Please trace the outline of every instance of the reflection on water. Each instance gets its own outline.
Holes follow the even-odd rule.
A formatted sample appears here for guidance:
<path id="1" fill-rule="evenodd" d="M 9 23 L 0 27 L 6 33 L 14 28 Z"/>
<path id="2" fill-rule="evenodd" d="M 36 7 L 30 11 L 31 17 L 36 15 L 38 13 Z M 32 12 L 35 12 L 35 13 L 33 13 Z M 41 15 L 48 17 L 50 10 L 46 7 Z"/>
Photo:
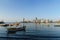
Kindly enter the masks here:
<path id="1" fill-rule="evenodd" d="M 39 24 L 31 23 L 25 23 L 24 25 L 28 26 L 26 27 L 26 31 L 19 31 L 12 33 L 7 33 L 7 31 L 6 27 L 0 27 L 0 39 L 7 40 L 7 39 L 12 40 L 18 40 L 16 39 L 21 40 L 19 39 L 23 40 L 26 39 L 27 40 L 31 39 L 29 40 L 38 40 L 36 39 L 43 40 L 60 40 L 60 27 L 54 27 L 54 24 L 53 23 L 43 24 L 45 23 L 40 24 L 42 23 Z M 21 25 L 21 24 L 20 23 L 20 25 Z"/>

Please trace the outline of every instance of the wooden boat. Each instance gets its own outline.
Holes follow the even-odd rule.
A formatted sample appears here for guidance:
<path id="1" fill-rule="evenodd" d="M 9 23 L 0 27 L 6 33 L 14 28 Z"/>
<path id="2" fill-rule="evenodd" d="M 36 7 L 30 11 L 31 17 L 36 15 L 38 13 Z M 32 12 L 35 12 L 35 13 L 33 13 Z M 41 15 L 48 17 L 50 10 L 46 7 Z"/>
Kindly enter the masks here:
<path id="1" fill-rule="evenodd" d="M 3 23 L 5 24 L 0 24 L 0 26 L 5 26 L 3 27 L 12 26 L 17 26 L 21 23 L 17 22 L 12 24 L 10 23 L 11 24 L 7 24 Z"/>
<path id="2" fill-rule="evenodd" d="M 7 28 L 8 32 L 12 32 L 11 33 L 18 31 L 25 31 L 26 26 L 22 26 L 24 27 L 15 28 L 17 27 L 13 28 L 15 27 L 11 28 Z"/>
<path id="3" fill-rule="evenodd" d="M 0 26 L 6 27 L 10 25 L 8 24 L 0 24 Z"/>
<path id="4" fill-rule="evenodd" d="M 55 22 L 54 27 L 60 27 L 60 23 L 56 23 Z"/>
<path id="5" fill-rule="evenodd" d="M 60 27 L 60 24 L 56 23 L 58 24 L 54 24 L 54 27 Z"/>
<path id="6" fill-rule="evenodd" d="M 0 24 L 4 24 L 4 21 L 0 21 Z"/>
<path id="7" fill-rule="evenodd" d="M 54 25 L 54 27 L 60 27 L 60 25 Z"/>

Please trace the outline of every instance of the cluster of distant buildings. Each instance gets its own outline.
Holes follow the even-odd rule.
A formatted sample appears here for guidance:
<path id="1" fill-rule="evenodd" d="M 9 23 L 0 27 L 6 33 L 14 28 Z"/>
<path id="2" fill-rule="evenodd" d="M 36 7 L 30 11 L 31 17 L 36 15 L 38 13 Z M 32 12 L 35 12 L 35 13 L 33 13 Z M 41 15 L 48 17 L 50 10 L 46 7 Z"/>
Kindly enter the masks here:
<path id="1" fill-rule="evenodd" d="M 44 19 L 39 19 L 36 17 L 35 19 L 31 20 L 25 20 L 25 18 L 23 18 L 23 21 L 20 22 L 29 23 L 60 23 L 60 20 L 52 21 L 54 20 Z"/>

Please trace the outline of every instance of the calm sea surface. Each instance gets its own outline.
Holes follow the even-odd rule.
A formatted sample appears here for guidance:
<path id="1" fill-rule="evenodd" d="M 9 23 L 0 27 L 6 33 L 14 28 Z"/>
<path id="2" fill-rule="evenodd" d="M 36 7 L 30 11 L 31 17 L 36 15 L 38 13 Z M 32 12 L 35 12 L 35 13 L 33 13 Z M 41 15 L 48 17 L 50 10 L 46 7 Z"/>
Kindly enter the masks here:
<path id="1" fill-rule="evenodd" d="M 45 24 L 43 23 L 39 24 L 31 23 L 24 23 L 24 24 L 26 27 L 26 31 L 16 31 L 18 32 L 8 34 L 7 31 L 6 27 L 1 27 L 0 25 L 0 40 L 18 40 L 16 39 L 21 40 L 60 40 L 60 27 L 54 27 L 54 24 L 53 23 L 49 24 Z M 22 26 L 22 23 L 19 25 Z"/>

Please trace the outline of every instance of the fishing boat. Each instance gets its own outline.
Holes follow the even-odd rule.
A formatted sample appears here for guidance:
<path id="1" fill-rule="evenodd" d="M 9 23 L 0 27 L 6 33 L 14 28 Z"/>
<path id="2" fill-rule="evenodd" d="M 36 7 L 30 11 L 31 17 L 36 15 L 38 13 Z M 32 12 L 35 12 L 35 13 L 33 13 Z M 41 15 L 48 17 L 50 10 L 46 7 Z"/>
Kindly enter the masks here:
<path id="1" fill-rule="evenodd" d="M 20 27 L 16 28 L 18 27 L 13 27 L 7 28 L 8 33 L 12 32 L 11 33 L 18 31 L 25 31 L 26 26 L 22 26 L 24 27 Z"/>
<path id="2" fill-rule="evenodd" d="M 60 23 L 56 23 L 55 25 L 54 23 L 54 27 L 60 27 Z"/>
<path id="3" fill-rule="evenodd" d="M 60 25 L 54 25 L 54 27 L 60 27 Z"/>
<path id="4" fill-rule="evenodd" d="M 18 27 L 20 23 L 16 22 L 16 23 L 12 25 L 14 26 L 8 25 L 11 26 L 7 28 L 8 32 L 12 32 L 21 31 L 25 31 L 26 26 L 24 26 L 24 23 L 22 27 Z"/>
<path id="5" fill-rule="evenodd" d="M 0 24 L 0 26 L 6 27 L 10 25 L 8 24 Z"/>
<path id="6" fill-rule="evenodd" d="M 0 24 L 4 24 L 4 23 L 3 19 L 1 22 L 0 20 Z"/>
<path id="7" fill-rule="evenodd" d="M 21 23 L 15 22 L 17 23 L 14 23 L 10 24 L 12 23 L 8 24 L 10 23 L 6 24 L 7 23 L 0 24 L 0 26 L 6 27 L 11 26 L 17 26 Z"/>

